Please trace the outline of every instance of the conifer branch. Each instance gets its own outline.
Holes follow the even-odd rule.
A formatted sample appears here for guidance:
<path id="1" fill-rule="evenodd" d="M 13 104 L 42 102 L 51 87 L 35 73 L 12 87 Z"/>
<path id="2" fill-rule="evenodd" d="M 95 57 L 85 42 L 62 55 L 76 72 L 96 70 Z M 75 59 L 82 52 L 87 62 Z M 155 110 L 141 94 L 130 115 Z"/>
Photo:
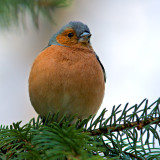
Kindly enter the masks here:
<path id="1" fill-rule="evenodd" d="M 107 126 L 97 129 L 90 131 L 88 132 L 91 133 L 92 136 L 98 136 L 96 135 L 106 134 L 110 132 L 122 131 L 129 128 L 136 127 L 137 127 L 138 130 L 142 129 L 145 126 L 149 124 L 156 124 L 160 123 L 160 117 L 156 118 L 149 119 L 143 120 L 142 120 L 138 122 L 137 121 L 135 122 L 129 122 L 125 124 L 117 124 L 114 126 Z"/>
<path id="2" fill-rule="evenodd" d="M 130 156 L 132 158 L 136 158 L 136 160 L 144 160 L 140 157 L 135 155 L 136 154 L 126 152 L 124 151 L 125 154 Z"/>
<path id="3" fill-rule="evenodd" d="M 71 2 L 71 0 L 1 0 L 0 3 L 0 26 L 5 29 L 7 29 L 13 25 L 19 26 L 19 23 L 23 25 L 24 29 L 26 26 L 26 19 L 25 21 L 26 16 L 26 12 L 30 13 L 27 15 L 31 16 L 34 26 L 38 29 L 39 27 L 39 19 L 40 15 L 42 15 L 50 21 L 48 22 L 53 22 L 53 10 L 54 12 L 55 8 L 64 7 L 68 6 Z"/>
<path id="4" fill-rule="evenodd" d="M 52 116 L 49 115 L 44 122 L 39 115 L 36 121 L 34 117 L 30 122 L 23 126 L 20 125 L 21 122 L 14 123 L 9 126 L 0 126 L 0 159 L 16 159 L 20 160 L 41 159 L 65 160 L 68 159 L 73 160 L 77 159 L 82 160 L 102 160 L 107 158 L 107 160 L 117 159 L 136 159 L 141 160 L 159 158 L 160 156 L 160 148 L 155 148 L 154 143 L 156 142 L 160 144 L 160 137 L 158 131 L 158 127 L 160 127 L 160 98 L 149 106 L 147 98 L 138 105 L 137 104 L 129 108 L 127 103 L 122 111 L 120 108 L 121 105 L 113 107 L 111 115 L 107 118 L 105 117 L 106 109 L 104 109 L 100 115 L 95 120 L 94 116 L 82 121 L 78 121 L 74 124 L 76 116 L 68 117 L 65 116 L 60 119 L 58 117 L 58 113 Z M 149 136 L 152 135 L 152 140 Z"/>

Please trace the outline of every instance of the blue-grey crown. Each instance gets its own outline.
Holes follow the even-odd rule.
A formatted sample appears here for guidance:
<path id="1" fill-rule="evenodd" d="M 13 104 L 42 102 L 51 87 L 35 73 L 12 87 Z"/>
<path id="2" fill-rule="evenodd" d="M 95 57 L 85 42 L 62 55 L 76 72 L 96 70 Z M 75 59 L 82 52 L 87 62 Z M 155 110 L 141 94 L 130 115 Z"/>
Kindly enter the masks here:
<path id="1" fill-rule="evenodd" d="M 90 33 L 90 31 L 87 25 L 83 24 L 82 22 L 76 21 L 73 21 L 69 22 L 66 26 L 66 27 L 70 27 L 74 29 L 77 35 L 78 38 L 83 32 L 86 32 Z"/>

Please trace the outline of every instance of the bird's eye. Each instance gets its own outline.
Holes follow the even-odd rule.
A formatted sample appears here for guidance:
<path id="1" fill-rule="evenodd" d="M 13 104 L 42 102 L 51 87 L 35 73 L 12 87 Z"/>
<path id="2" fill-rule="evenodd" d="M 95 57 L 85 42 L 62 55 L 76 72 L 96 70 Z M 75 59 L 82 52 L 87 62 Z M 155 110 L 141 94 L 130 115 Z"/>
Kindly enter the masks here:
<path id="1" fill-rule="evenodd" d="M 73 33 L 69 33 L 68 36 L 70 39 L 73 35 Z"/>

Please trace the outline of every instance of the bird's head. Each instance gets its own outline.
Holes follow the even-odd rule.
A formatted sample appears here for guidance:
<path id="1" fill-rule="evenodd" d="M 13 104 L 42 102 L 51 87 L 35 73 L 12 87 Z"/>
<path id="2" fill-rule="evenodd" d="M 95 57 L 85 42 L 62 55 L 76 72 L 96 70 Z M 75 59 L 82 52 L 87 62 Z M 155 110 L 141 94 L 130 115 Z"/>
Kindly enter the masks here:
<path id="1" fill-rule="evenodd" d="M 53 45 L 70 46 L 81 46 L 89 48 L 91 48 L 90 40 L 91 34 L 89 29 L 87 25 L 86 25 L 81 22 L 75 21 L 71 21 L 60 29 L 56 34 L 54 34 L 50 40 L 48 46 Z"/>

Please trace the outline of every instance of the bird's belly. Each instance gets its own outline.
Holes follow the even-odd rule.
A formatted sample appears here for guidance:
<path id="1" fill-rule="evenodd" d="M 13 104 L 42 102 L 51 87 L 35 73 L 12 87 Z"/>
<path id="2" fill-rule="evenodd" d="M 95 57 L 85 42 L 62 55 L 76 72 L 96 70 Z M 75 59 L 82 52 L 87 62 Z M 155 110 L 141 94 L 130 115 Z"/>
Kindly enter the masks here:
<path id="1" fill-rule="evenodd" d="M 68 113 L 69 115 L 78 114 L 79 118 L 86 118 L 90 115 L 96 113 L 99 108 L 103 98 L 104 92 L 104 86 L 101 84 L 94 81 L 89 80 L 89 78 L 83 79 L 83 81 L 80 81 L 77 79 L 81 77 L 77 76 L 75 79 L 75 77 L 70 76 L 64 78 L 62 83 L 57 86 L 51 87 L 52 88 L 47 94 L 47 98 L 46 96 L 47 101 L 47 105 L 49 108 L 48 110 L 54 113 L 58 111 L 63 115 L 64 113 Z M 97 78 L 93 77 L 91 77 L 95 80 Z"/>
<path id="2" fill-rule="evenodd" d="M 34 76 L 29 78 L 29 90 L 31 102 L 37 112 L 42 116 L 46 116 L 49 112 L 53 113 L 60 112 L 61 116 L 65 114 L 71 115 L 78 114 L 78 117 L 82 119 L 87 117 L 92 114 L 95 114 L 99 108 L 102 102 L 104 94 L 104 82 L 102 69 L 97 61 L 93 56 L 91 59 L 86 61 L 87 63 L 82 60 L 72 64 L 70 62 L 64 61 L 61 63 L 55 61 L 47 66 L 47 68 L 40 70 L 40 66 L 35 65 L 32 69 Z"/>

